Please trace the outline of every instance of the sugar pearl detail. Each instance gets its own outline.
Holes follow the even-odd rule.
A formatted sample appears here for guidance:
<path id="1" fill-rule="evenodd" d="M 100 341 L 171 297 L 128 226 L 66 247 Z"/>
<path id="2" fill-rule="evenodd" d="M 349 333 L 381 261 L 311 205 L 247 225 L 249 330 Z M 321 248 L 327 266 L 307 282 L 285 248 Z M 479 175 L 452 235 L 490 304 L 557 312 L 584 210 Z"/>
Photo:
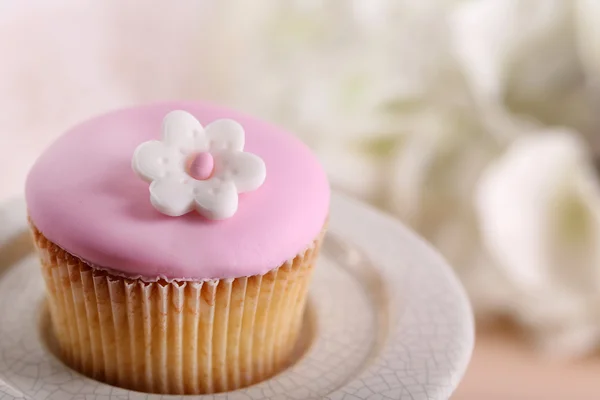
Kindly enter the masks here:
<path id="1" fill-rule="evenodd" d="M 209 179 L 212 175 L 214 167 L 214 159 L 210 152 L 202 152 L 192 155 L 188 160 L 187 167 L 187 171 L 189 175 L 193 178 L 197 180 L 204 180 Z"/>

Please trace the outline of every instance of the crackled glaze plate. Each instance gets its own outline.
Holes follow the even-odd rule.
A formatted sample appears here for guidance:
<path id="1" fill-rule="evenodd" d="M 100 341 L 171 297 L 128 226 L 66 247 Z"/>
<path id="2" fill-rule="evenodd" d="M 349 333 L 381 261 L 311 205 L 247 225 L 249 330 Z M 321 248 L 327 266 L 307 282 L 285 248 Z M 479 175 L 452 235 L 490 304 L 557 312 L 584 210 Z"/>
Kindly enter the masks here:
<path id="1" fill-rule="evenodd" d="M 332 200 L 329 231 L 311 289 L 302 338 L 294 365 L 272 378 L 249 388 L 223 394 L 200 396 L 172 396 L 150 395 L 117 388 L 87 378 L 64 366 L 55 355 L 44 297 L 44 284 L 28 236 L 24 203 L 20 199 L 6 204 L 0 210 L 0 400 L 26 399 L 43 400 L 181 399 L 185 398 L 242 400 L 293 399 L 412 399 L 448 399 L 462 377 L 470 358 L 474 340 L 474 331 L 471 310 L 464 291 L 446 262 L 425 243 L 396 221 L 359 202 L 334 193 Z"/>

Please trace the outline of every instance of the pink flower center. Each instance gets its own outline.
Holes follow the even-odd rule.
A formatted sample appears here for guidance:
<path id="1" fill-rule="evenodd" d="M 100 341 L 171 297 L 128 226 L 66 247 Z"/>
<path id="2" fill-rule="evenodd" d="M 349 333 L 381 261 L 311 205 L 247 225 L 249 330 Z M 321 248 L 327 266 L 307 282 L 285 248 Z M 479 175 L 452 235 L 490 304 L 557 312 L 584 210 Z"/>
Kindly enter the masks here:
<path id="1" fill-rule="evenodd" d="M 214 166 L 214 160 L 212 155 L 208 152 L 203 152 L 191 155 L 187 163 L 187 171 L 189 175 L 193 178 L 197 180 L 205 180 L 210 178 L 213 172 Z"/>

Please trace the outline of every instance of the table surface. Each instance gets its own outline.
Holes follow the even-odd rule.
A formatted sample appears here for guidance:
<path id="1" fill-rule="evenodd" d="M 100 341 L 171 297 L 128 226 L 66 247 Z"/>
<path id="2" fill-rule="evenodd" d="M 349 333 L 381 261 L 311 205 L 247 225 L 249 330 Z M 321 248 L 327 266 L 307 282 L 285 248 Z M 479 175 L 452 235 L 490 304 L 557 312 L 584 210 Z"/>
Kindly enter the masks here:
<path id="1" fill-rule="evenodd" d="M 533 399 L 552 400 L 562 400 L 566 399 L 589 400 L 600 399 L 600 352 L 585 359 L 574 361 L 568 361 L 549 358 L 539 354 L 513 329 L 505 325 L 478 327 L 475 350 L 472 361 L 464 378 L 451 400 L 529 400 Z"/>

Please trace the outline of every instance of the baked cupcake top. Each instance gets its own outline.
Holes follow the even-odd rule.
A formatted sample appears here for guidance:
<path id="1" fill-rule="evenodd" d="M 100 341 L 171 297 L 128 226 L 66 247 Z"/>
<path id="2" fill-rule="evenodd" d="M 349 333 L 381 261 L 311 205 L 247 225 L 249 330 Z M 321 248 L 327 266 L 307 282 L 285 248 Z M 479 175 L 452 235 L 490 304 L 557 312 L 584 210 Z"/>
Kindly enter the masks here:
<path id="1" fill-rule="evenodd" d="M 304 251 L 319 234 L 327 218 L 330 193 L 326 175 L 316 158 L 305 145 L 292 135 L 272 125 L 232 110 L 202 103 L 182 102 L 166 102 L 115 111 L 95 118 L 76 126 L 61 137 L 42 154 L 30 171 L 26 184 L 26 199 L 30 218 L 39 231 L 58 246 L 94 266 L 129 276 L 152 280 L 158 279 L 195 280 L 232 278 L 265 273 Z"/>

